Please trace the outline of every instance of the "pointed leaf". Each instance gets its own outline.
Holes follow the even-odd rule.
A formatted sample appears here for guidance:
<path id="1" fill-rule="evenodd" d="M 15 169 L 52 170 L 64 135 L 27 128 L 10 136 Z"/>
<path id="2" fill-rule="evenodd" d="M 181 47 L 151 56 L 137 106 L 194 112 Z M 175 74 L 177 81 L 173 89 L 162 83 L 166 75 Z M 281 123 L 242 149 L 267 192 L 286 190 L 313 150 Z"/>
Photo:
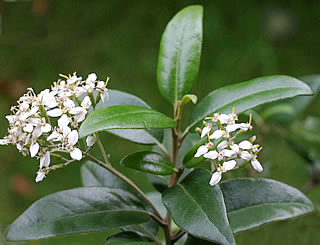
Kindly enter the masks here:
<path id="1" fill-rule="evenodd" d="M 121 105 L 115 106 L 101 108 L 91 113 L 85 121 L 81 124 L 79 132 L 79 136 L 82 138 L 97 132 L 105 130 L 118 129 L 139 129 L 162 128 L 172 128 L 176 127 L 176 122 L 170 118 L 156 111 L 146 108 L 137 106 L 129 105 Z"/>
<path id="2" fill-rule="evenodd" d="M 158 86 L 161 93 L 164 97 L 174 104 L 186 94 L 191 91 L 192 88 L 197 76 L 199 68 L 202 42 L 202 22 L 203 10 L 202 6 L 196 5 L 192 6 L 189 6 L 178 12 L 168 24 L 162 36 L 160 47 L 157 71 Z"/>
<path id="3" fill-rule="evenodd" d="M 133 232 L 122 232 L 117 234 L 116 234 L 108 238 L 104 244 L 105 245 L 148 245 L 156 245 L 156 243 L 149 240 L 145 238 L 140 236 L 137 234 Z"/>
<path id="4" fill-rule="evenodd" d="M 120 163 L 121 164 L 126 167 L 135 169 L 140 171 L 149 173 L 157 175 L 169 175 L 173 173 L 174 171 L 174 166 L 172 162 L 170 161 L 165 157 L 158 153 L 152 152 L 145 151 L 141 152 L 137 152 L 129 155 L 122 159 Z"/>
<path id="5" fill-rule="evenodd" d="M 269 179 L 265 179 L 244 178 L 221 182 L 220 186 L 224 196 L 230 223 L 234 233 L 252 228 L 268 222 L 286 219 L 307 213 L 313 211 L 313 206 L 310 200 L 302 193 L 296 189 L 283 183 Z"/>
<path id="6" fill-rule="evenodd" d="M 84 187 L 60 192 L 47 196 L 37 201 L 22 214 L 9 228 L 6 239 L 11 240 L 31 240 L 76 233 L 99 231 L 118 228 L 133 224 L 142 223 L 149 220 L 149 216 L 143 203 L 136 197 L 127 191 L 115 188 L 99 187 Z"/>
<path id="7" fill-rule="evenodd" d="M 193 94 L 186 94 L 186 96 L 185 94 L 179 103 L 180 108 L 181 107 L 190 102 L 193 102 L 191 103 L 196 104 L 198 100 L 197 96 Z"/>
<path id="8" fill-rule="evenodd" d="M 232 232 L 227 217 L 227 215 L 222 193 L 218 185 L 211 187 L 209 183 L 211 176 L 208 170 L 198 169 L 189 174 L 180 184 L 168 189 L 162 194 L 163 202 L 174 221 L 178 226 L 190 234 L 199 238 L 223 244 L 235 244 Z"/>
<path id="9" fill-rule="evenodd" d="M 194 126 L 203 120 L 207 116 L 211 115 L 216 112 L 225 113 L 231 113 L 233 105 L 235 108 L 236 113 L 240 113 L 259 105 L 278 100 L 289 98 L 299 95 L 313 95 L 312 91 L 308 85 L 292 77 L 280 75 L 276 76 L 269 76 L 257 78 L 246 82 L 243 82 L 226 86 L 213 91 L 206 96 L 201 102 L 197 104 L 191 116 L 190 122 L 190 126 Z"/>
<path id="10" fill-rule="evenodd" d="M 161 142 L 163 138 L 163 129 L 152 129 L 148 130 L 142 129 L 115 129 L 113 130 L 108 130 L 108 132 L 135 143 L 146 144 L 154 144 L 158 141 Z M 108 89 L 109 99 L 103 103 L 101 100 L 96 107 L 96 109 L 104 107 L 119 105 L 134 105 L 149 108 L 151 109 L 148 104 L 138 97 L 128 93 L 121 91 L 110 89 Z"/>

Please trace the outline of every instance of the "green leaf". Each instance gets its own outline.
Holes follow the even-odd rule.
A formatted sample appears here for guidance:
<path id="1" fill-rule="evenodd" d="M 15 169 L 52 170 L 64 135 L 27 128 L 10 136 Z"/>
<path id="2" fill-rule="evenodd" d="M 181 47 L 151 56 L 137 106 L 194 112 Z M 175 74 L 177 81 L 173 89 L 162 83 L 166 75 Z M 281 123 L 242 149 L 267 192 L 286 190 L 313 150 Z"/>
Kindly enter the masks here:
<path id="1" fill-rule="evenodd" d="M 157 71 L 158 86 L 161 93 L 164 97 L 174 104 L 186 94 L 191 91 L 199 70 L 201 52 L 202 40 L 202 22 L 203 10 L 202 6 L 195 5 L 193 6 L 189 6 L 178 12 L 168 24 L 162 36 L 160 47 Z"/>
<path id="2" fill-rule="evenodd" d="M 146 108 L 137 106 L 129 105 L 121 105 L 117 106 L 113 106 L 101 108 L 91 113 L 85 121 L 81 124 L 79 132 L 79 136 L 82 138 L 97 132 L 105 130 L 118 129 L 139 129 L 162 128 L 172 128 L 176 127 L 176 122 L 172 119 L 156 111 Z"/>
<path id="3" fill-rule="evenodd" d="M 143 203 L 136 197 L 127 191 L 115 188 L 101 187 L 84 187 L 60 192 L 52 194 L 41 199 L 32 204 L 9 228 L 6 239 L 11 240 L 32 240 L 39 239 L 61 235 L 107 230 L 124 227 L 132 224 L 143 223 L 149 220 L 149 216 Z"/>
<path id="4" fill-rule="evenodd" d="M 148 211 L 153 212 L 152 208 L 145 202 L 135 189 L 121 179 L 102 167 L 95 163 L 88 161 L 82 165 L 81 169 L 81 173 L 82 181 L 83 185 L 89 187 L 95 186 L 100 187 L 108 187 L 119 188 L 127 191 L 135 195 L 145 204 Z M 137 224 L 128 226 L 122 229 L 128 231 L 133 231 L 137 233 L 141 236 L 146 236 L 151 239 L 153 239 L 157 233 L 159 228 L 158 223 L 151 219 L 147 222 L 142 224 Z"/>
<path id="5" fill-rule="evenodd" d="M 180 108 L 181 107 L 190 102 L 193 102 L 191 103 L 196 104 L 198 99 L 196 95 L 192 94 L 186 94 L 186 96 L 185 94 L 179 103 Z"/>
<path id="6" fill-rule="evenodd" d="M 156 144 L 155 140 L 161 142 L 163 139 L 163 130 L 159 129 L 151 129 L 147 130 L 143 129 L 116 129 L 112 130 L 108 130 L 108 132 L 135 143 L 146 144 Z M 101 100 L 96 107 L 96 109 L 104 107 L 119 105 L 134 105 L 148 108 L 152 109 L 148 104 L 138 97 L 128 93 L 116 90 L 108 89 L 109 99 L 103 103 Z"/>
<path id="7" fill-rule="evenodd" d="M 216 112 L 225 113 L 231 113 L 233 107 L 235 107 L 235 112 L 240 113 L 259 105 L 278 100 L 289 98 L 299 95 L 313 95 L 312 91 L 308 85 L 292 77 L 280 75 L 275 76 L 269 76 L 257 78 L 246 82 L 243 82 L 226 86 L 213 91 L 206 96 L 201 102 L 196 105 L 190 119 L 190 126 L 194 126 L 203 120 L 207 116 L 211 115 Z"/>
<path id="8" fill-rule="evenodd" d="M 209 183 L 211 176 L 209 171 L 202 169 L 197 169 L 189 174 L 180 184 L 168 189 L 162 194 L 163 202 L 174 221 L 179 227 L 194 236 L 203 239 L 224 244 L 235 244 L 231 228 L 230 227 L 223 198 L 222 193 L 218 185 L 210 186 Z"/>
<path id="9" fill-rule="evenodd" d="M 268 222 L 290 218 L 310 212 L 314 209 L 312 203 L 303 193 L 296 189 L 283 183 L 269 179 L 242 178 L 233 180 L 225 181 L 220 184 L 221 189 L 224 197 L 230 223 L 234 233 L 252 228 Z"/>
<path id="10" fill-rule="evenodd" d="M 170 161 L 165 157 L 158 153 L 146 151 L 142 151 L 144 152 L 138 152 L 131 154 L 127 156 L 121 160 L 120 164 L 126 167 L 156 175 L 169 175 L 173 173 L 174 173 L 174 166 L 172 162 Z"/>
<path id="11" fill-rule="evenodd" d="M 145 238 L 140 236 L 137 234 L 133 232 L 122 232 L 108 238 L 104 244 L 105 245 L 148 245 L 154 245 L 157 244 Z"/>
<path id="12" fill-rule="evenodd" d="M 161 176 L 149 174 L 148 177 L 149 181 L 156 190 L 161 193 L 167 189 L 168 187 L 169 182 L 167 178 L 163 178 L 168 176 Z"/>

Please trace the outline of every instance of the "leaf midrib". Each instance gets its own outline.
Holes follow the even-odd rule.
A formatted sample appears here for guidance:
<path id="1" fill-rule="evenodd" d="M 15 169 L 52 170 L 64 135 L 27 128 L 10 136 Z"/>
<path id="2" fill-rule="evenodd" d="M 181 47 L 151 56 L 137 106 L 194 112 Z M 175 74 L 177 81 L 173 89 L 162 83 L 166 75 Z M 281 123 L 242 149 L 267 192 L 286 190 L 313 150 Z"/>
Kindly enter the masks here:
<path id="1" fill-rule="evenodd" d="M 206 213 L 205 211 L 199 203 L 198 205 L 198 203 L 188 191 L 180 184 L 176 185 L 180 187 L 181 187 L 182 190 L 186 193 L 188 197 L 190 197 L 193 202 L 197 204 L 197 206 L 201 207 L 200 208 L 211 223 L 213 226 L 217 228 L 217 229 L 220 233 L 225 239 L 225 240 L 229 242 L 229 241 L 225 235 L 224 237 L 224 235 L 218 227 L 214 225 L 213 221 L 210 218 Z"/>
<path id="2" fill-rule="evenodd" d="M 290 88 L 295 90 L 299 90 L 299 88 L 283 87 L 285 88 L 279 88 L 264 90 L 257 93 L 253 93 L 249 95 L 247 95 L 232 101 L 232 102 L 225 104 L 215 109 L 215 111 L 220 110 L 225 107 L 232 105 L 230 104 L 235 104 L 239 101 L 247 97 L 252 96 L 256 96 L 263 93 L 268 92 L 273 92 L 290 89 Z M 270 100 L 264 103 L 263 104 L 279 100 L 286 98 L 289 98 L 294 97 L 296 96 L 292 96 L 288 97 L 286 96 L 276 99 Z M 187 127 L 191 127 L 198 123 L 200 120 L 201 122 L 202 116 L 200 119 L 198 118 L 192 123 Z M 299 94 L 302 95 L 309 95 L 307 94 Z M 211 113 L 215 113 L 213 112 L 208 112 Z M 241 110 L 240 114 L 242 112 Z"/>
<path id="3" fill-rule="evenodd" d="M 310 208 L 307 203 L 293 202 L 268 202 L 266 203 L 262 203 L 256 204 L 241 208 L 232 210 L 233 211 L 227 211 L 228 215 L 230 215 L 234 213 L 237 213 L 241 211 L 244 211 L 248 209 L 255 208 L 253 207 L 265 206 L 269 204 L 274 204 L 274 205 L 278 204 L 283 205 L 288 204 L 303 205 L 309 209 L 310 209 Z"/>

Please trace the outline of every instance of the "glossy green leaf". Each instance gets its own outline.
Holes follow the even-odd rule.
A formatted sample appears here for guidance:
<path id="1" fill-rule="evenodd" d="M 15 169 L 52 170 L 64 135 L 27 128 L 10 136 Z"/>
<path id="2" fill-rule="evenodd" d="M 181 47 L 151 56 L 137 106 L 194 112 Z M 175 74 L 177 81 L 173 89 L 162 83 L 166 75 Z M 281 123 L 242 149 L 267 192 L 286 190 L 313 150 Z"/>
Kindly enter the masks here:
<path id="1" fill-rule="evenodd" d="M 269 179 L 264 179 L 244 178 L 221 182 L 220 186 L 224 197 L 230 223 L 234 233 L 252 228 L 268 222 L 290 218 L 310 212 L 314 209 L 312 203 L 303 193 L 296 189 L 283 183 Z"/>
<path id="2" fill-rule="evenodd" d="M 162 36 L 160 47 L 157 71 L 158 86 L 161 93 L 164 97 L 174 104 L 186 94 L 191 91 L 199 70 L 201 52 L 202 40 L 202 22 L 203 10 L 202 6 L 195 5 L 193 6 L 189 6 L 178 12 L 168 24 Z"/>
<path id="3" fill-rule="evenodd" d="M 196 237 L 207 240 L 224 244 L 235 244 L 231 228 L 230 227 L 223 198 L 222 193 L 218 185 L 211 187 L 209 183 L 211 176 L 210 172 L 204 169 L 197 169 L 189 174 L 180 184 L 168 189 L 162 194 L 163 202 L 176 224 L 182 229 Z"/>
<path id="4" fill-rule="evenodd" d="M 91 113 L 88 117 L 81 125 L 79 131 L 79 135 L 81 138 L 103 130 L 120 129 L 139 129 L 162 128 L 172 128 L 176 127 L 176 122 L 172 119 L 156 111 L 146 108 L 137 106 L 129 105 L 119 105 L 117 106 L 113 106 L 101 108 Z"/>
<path id="5" fill-rule="evenodd" d="M 145 204 L 148 211 L 153 212 L 153 211 L 140 196 L 135 189 L 121 179 L 102 167 L 95 163 L 88 161 L 81 166 L 81 172 L 82 182 L 84 186 L 91 187 L 95 186 L 100 187 L 108 187 L 119 188 L 127 191 L 135 195 Z M 159 228 L 158 223 L 151 219 L 148 222 L 140 224 L 135 224 L 126 227 L 122 229 L 128 231 L 133 231 L 137 233 L 142 236 L 146 236 L 152 240 L 157 233 Z"/>
<path id="6" fill-rule="evenodd" d="M 174 171 L 174 166 L 172 162 L 162 155 L 158 153 L 154 152 L 145 151 L 141 152 L 138 152 L 131 154 L 127 156 L 121 160 L 120 164 L 126 167 L 156 175 L 169 175 L 173 173 Z"/>
<path id="7" fill-rule="evenodd" d="M 22 214 L 9 228 L 6 239 L 11 240 L 31 240 L 69 234 L 107 230 L 124 227 L 132 224 L 143 223 L 149 220 L 149 216 L 143 203 L 135 196 L 127 191 L 115 188 L 101 187 L 83 187 L 55 193 L 45 197 L 37 201 Z"/>
<path id="8" fill-rule="evenodd" d="M 211 115 L 216 112 L 225 113 L 232 113 L 232 107 L 235 107 L 235 112 L 240 113 L 259 105 L 278 100 L 289 98 L 300 95 L 313 95 L 312 91 L 308 85 L 292 77 L 281 75 L 276 76 L 269 76 L 257 78 L 246 82 L 243 82 L 226 86 L 213 91 L 206 96 L 201 102 L 196 105 L 190 119 L 190 126 L 194 126 L 201 121 L 207 116 Z"/>
<path id="9" fill-rule="evenodd" d="M 113 130 L 108 130 L 108 132 L 135 143 L 146 144 L 155 144 L 158 140 L 160 143 L 163 139 L 163 130 L 161 129 L 115 129 Z M 148 104 L 138 97 L 128 93 L 116 90 L 110 89 L 108 91 L 109 96 L 109 100 L 104 102 L 100 101 L 96 107 L 96 109 L 104 107 L 119 105 L 134 105 L 149 108 L 151 109 Z"/>
<path id="10" fill-rule="evenodd" d="M 133 232 L 122 232 L 108 238 L 104 244 L 105 245 L 148 245 L 156 245 L 156 243 L 149 240 L 145 238 L 140 236 L 137 234 Z"/>

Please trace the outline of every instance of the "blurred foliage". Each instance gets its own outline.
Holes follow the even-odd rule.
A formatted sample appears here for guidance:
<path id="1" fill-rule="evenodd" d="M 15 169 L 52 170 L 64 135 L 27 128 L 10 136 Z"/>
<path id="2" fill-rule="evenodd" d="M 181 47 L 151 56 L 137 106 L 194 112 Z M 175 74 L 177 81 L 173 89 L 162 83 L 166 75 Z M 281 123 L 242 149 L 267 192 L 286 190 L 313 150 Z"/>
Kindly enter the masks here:
<path id="1" fill-rule="evenodd" d="M 4 116 L 9 113 L 9 109 L 24 92 L 27 87 L 33 87 L 37 92 L 49 86 L 62 73 L 68 74 L 77 71 L 79 75 L 85 76 L 91 72 L 96 72 L 99 78 L 110 76 L 109 88 L 122 90 L 140 97 L 155 109 L 165 113 L 170 104 L 163 99 L 158 91 L 156 81 L 156 68 L 160 38 L 167 22 L 177 11 L 192 3 L 201 3 L 204 7 L 204 43 L 198 80 L 192 93 L 196 94 L 199 99 L 214 89 L 229 84 L 265 75 L 278 74 L 286 74 L 297 77 L 320 72 L 320 34 L 318 29 L 320 1 L 266 1 L 262 2 L 242 1 L 232 3 L 221 1 L 145 1 L 131 1 L 127 0 L 111 1 L 60 1 L 56 0 L 10 1 L 0 0 L 0 112 L 0 131 L 1 137 L 6 134 L 7 122 Z M 6 227 L 33 202 L 43 196 L 61 190 L 80 186 L 80 162 L 71 165 L 64 169 L 53 172 L 40 184 L 35 184 L 34 180 L 38 165 L 37 160 L 22 157 L 13 146 L 0 147 L 0 233 L 4 232 Z M 264 137 L 264 149 L 261 154 L 265 170 L 261 176 L 267 176 L 284 182 L 299 188 L 309 181 L 310 176 L 305 165 L 306 160 L 290 146 L 271 121 L 269 125 L 271 129 Z M 319 216 L 310 216 L 300 219 L 267 225 L 255 230 L 237 234 L 238 244 L 279 244 L 279 240 L 287 244 L 318 244 L 320 236 L 317 231 L 319 226 Z M 146 147 L 123 141 L 115 136 L 104 133 L 103 137 L 107 151 L 112 153 L 111 159 L 118 169 L 124 170 L 118 163 L 121 158 L 132 150 L 145 150 Z M 102 244 L 107 233 L 93 234 L 31 242 L 26 244 Z M 319 117 L 320 99 L 316 98 L 302 115 L 302 119 L 307 115 Z M 126 174 L 138 180 L 138 184 L 146 190 L 152 190 L 151 186 L 146 184 L 146 177 L 132 170 L 126 170 Z M 315 187 L 308 194 L 318 208 L 320 201 L 320 187 Z M 189 115 L 191 105 L 186 105 L 185 115 Z"/>

